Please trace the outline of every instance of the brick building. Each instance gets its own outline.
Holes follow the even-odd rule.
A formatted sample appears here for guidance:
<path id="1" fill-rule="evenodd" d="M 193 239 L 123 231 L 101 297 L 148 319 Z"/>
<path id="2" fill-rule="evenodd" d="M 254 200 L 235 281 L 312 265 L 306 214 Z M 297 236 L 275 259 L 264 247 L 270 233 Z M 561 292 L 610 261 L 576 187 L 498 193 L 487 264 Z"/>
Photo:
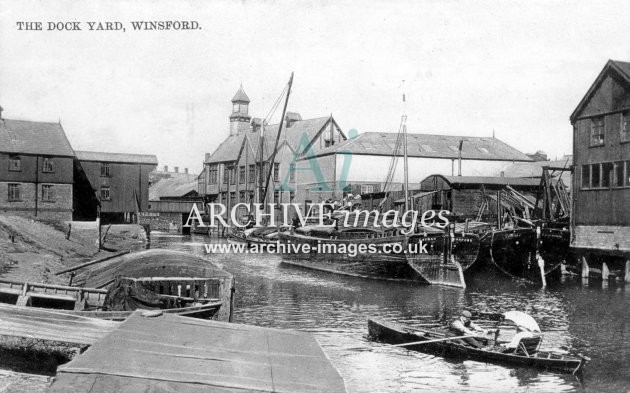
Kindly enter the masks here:
<path id="1" fill-rule="evenodd" d="M 299 113 L 287 112 L 285 117 L 274 161 L 270 164 L 279 128 L 278 124 L 271 125 L 265 124 L 258 118 L 251 118 L 249 114 L 249 99 L 241 86 L 232 100 L 233 107 L 230 117 L 230 134 L 212 154 L 206 154 L 204 166 L 198 185 L 199 191 L 208 202 L 223 203 L 229 209 L 237 203 L 248 203 L 261 202 L 263 190 L 267 174 L 273 170 L 265 203 L 295 201 L 295 191 L 288 189 L 277 190 L 286 178 L 289 188 L 295 188 L 297 174 L 290 170 L 292 161 L 296 153 L 301 154 L 307 149 L 317 152 L 325 148 L 344 141 L 346 137 L 332 116 L 309 119 L 302 119 Z"/>
<path id="2" fill-rule="evenodd" d="M 572 248 L 589 263 L 605 260 L 622 262 L 626 260 L 626 279 L 630 279 L 628 275 L 630 271 L 630 63 L 610 60 L 606 64 L 572 114 L 570 120 L 573 127 L 573 149 L 574 171 L 572 191 Z"/>
<path id="3" fill-rule="evenodd" d="M 0 212 L 4 213 L 37 217 L 45 219 L 64 220 L 72 220 L 73 180 L 73 168 L 74 152 L 60 123 L 52 123 L 5 119 L 2 116 L 2 109 L 0 106 Z"/>

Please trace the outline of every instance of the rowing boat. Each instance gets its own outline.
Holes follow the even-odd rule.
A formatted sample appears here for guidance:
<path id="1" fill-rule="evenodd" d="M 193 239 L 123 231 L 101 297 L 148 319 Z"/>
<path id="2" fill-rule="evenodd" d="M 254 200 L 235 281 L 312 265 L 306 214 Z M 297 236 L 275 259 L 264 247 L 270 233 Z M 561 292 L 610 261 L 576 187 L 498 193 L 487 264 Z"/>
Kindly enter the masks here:
<path id="1" fill-rule="evenodd" d="M 417 343 L 407 346 L 406 348 L 443 356 L 477 360 L 493 363 L 537 368 L 561 372 L 570 372 L 574 374 L 580 372 L 588 358 L 572 356 L 546 351 L 523 351 L 503 352 L 496 346 L 488 346 L 492 340 L 478 339 L 487 345 L 481 348 L 475 348 L 471 346 L 453 341 L 448 341 L 448 329 L 415 329 L 396 323 L 373 319 L 368 319 L 368 334 L 371 339 L 392 344 Z M 422 345 L 423 341 L 435 340 L 444 339 L 440 341 L 434 341 Z"/>

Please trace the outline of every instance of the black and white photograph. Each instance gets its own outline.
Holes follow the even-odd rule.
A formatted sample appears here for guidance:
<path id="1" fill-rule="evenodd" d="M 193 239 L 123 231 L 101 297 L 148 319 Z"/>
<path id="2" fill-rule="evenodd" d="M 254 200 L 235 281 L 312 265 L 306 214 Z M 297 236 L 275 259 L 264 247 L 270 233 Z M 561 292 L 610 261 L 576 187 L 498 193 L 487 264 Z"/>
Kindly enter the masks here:
<path id="1" fill-rule="evenodd" d="M 625 1 L 543 0 L 339 0 L 0 0 L 0 393 L 187 393 L 618 392 L 630 392 L 630 41 L 630 5 Z"/>

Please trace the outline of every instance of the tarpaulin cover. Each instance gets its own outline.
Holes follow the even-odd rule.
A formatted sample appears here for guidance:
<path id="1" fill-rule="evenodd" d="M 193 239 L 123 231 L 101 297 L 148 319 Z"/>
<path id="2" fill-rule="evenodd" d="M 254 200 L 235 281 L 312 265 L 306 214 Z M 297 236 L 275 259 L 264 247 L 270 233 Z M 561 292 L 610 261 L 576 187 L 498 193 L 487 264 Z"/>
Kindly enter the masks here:
<path id="1" fill-rule="evenodd" d="M 143 287 L 141 283 L 130 279 L 120 278 L 110 286 L 106 295 L 103 306 L 108 311 L 133 311 L 137 309 L 157 309 L 176 308 L 182 306 L 177 304 L 177 300 L 173 298 L 166 298 L 158 296 L 157 294 Z"/>
<path id="2" fill-rule="evenodd" d="M 165 314 L 161 316 L 148 318 L 136 312 L 111 333 L 68 363 L 59 368 L 49 393 L 133 393 L 139 392 L 150 393 L 235 393 L 256 392 L 299 393 L 346 393 L 344 382 L 330 362 L 313 336 L 300 332 L 196 319 Z"/>

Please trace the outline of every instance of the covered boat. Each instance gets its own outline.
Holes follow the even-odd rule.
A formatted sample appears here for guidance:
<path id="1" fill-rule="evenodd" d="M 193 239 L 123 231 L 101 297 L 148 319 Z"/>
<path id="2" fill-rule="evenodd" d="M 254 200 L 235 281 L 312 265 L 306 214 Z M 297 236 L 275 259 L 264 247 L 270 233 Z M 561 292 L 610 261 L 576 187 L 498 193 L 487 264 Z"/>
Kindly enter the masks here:
<path id="1" fill-rule="evenodd" d="M 74 284 L 87 288 L 98 289 L 110 288 L 101 302 L 83 302 L 76 306 L 75 311 L 87 316 L 100 317 L 111 319 L 119 318 L 118 314 L 125 315 L 137 308 L 152 309 L 162 309 L 166 311 L 199 318 L 209 318 L 227 321 L 231 321 L 233 310 L 234 279 L 232 275 L 215 264 L 201 257 L 182 252 L 158 249 L 152 249 L 126 254 L 91 266 L 89 270 L 79 273 L 74 280 Z"/>
<path id="2" fill-rule="evenodd" d="M 538 368 L 554 371 L 576 373 L 580 372 L 588 359 L 581 356 L 572 356 L 551 352 L 538 350 L 540 340 L 523 342 L 513 351 L 502 351 L 498 346 L 486 346 L 482 348 L 478 348 L 448 340 L 449 334 L 448 329 L 416 329 L 396 323 L 373 319 L 368 319 L 368 333 L 370 338 L 391 344 L 419 343 L 415 345 L 404 346 L 405 348 L 434 354 L 441 356 L 475 360 L 508 365 Z M 489 339 L 484 344 L 491 344 Z M 421 343 L 427 341 L 426 345 Z"/>

